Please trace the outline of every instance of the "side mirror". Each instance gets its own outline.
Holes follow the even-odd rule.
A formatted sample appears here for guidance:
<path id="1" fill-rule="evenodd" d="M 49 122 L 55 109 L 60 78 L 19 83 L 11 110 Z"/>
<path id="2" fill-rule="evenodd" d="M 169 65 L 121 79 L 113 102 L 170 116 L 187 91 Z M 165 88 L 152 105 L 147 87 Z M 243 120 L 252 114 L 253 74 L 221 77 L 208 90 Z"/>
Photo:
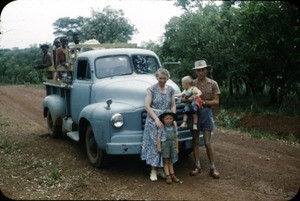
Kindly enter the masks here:
<path id="1" fill-rule="evenodd" d="M 164 68 L 169 65 L 181 65 L 181 62 L 179 61 L 175 62 L 164 62 L 163 64 L 163 68 Z"/>

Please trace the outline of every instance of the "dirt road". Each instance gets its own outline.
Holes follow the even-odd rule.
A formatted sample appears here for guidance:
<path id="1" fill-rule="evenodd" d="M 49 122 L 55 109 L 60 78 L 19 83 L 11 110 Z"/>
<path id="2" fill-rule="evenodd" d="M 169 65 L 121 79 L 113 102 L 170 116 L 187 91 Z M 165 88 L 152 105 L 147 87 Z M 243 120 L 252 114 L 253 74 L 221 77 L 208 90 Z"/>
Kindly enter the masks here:
<path id="1" fill-rule="evenodd" d="M 289 144 L 283 141 L 274 141 L 252 138 L 246 133 L 222 129 L 215 130 L 214 144 L 216 159 L 216 165 L 221 175 L 221 179 L 215 180 L 208 175 L 208 163 L 204 147 L 201 148 L 201 161 L 204 171 L 196 177 L 190 177 L 189 172 L 192 165 L 191 155 L 175 164 L 176 174 L 184 183 L 167 185 L 164 180 L 160 179 L 156 182 L 150 182 L 149 177 L 149 168 L 138 156 L 122 157 L 112 157 L 110 166 L 104 169 L 96 169 L 90 165 L 85 154 L 77 143 L 66 137 L 51 139 L 47 133 L 46 120 L 42 117 L 41 106 L 45 93 L 43 89 L 35 89 L 22 86 L 0 86 L 0 188 L 3 194 L 12 199 L 82 199 L 86 200 L 95 199 L 99 200 L 106 199 L 114 200 L 121 199 L 134 200 L 138 199 L 149 200 L 262 200 L 289 200 L 295 196 L 300 186 L 300 157 L 299 144 Z"/>

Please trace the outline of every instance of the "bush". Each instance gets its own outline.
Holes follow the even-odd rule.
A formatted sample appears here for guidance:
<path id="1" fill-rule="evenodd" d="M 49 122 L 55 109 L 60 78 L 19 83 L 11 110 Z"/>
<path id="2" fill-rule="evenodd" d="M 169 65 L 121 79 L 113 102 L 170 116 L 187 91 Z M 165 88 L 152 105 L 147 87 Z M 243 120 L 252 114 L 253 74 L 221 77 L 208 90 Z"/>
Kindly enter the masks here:
<path id="1" fill-rule="evenodd" d="M 285 115 L 300 115 L 300 103 L 299 98 L 295 95 L 289 95 L 285 97 L 284 96 L 283 101 L 279 109 L 279 113 Z"/>
<path id="2" fill-rule="evenodd" d="M 231 113 L 224 109 L 222 109 L 219 114 L 215 117 L 215 122 L 217 126 L 219 126 L 229 128 L 236 128 L 240 121 L 244 116 L 246 114 L 242 113 L 239 114 L 231 112 L 233 113 Z"/>

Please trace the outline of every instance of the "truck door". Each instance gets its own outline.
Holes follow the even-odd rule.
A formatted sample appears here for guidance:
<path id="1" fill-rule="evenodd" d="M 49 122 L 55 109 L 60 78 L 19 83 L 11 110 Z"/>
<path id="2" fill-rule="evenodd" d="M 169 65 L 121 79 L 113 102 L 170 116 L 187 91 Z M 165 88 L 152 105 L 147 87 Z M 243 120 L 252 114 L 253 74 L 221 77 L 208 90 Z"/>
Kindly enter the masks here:
<path id="1" fill-rule="evenodd" d="M 77 60 L 77 70 L 75 70 L 74 80 L 71 92 L 71 115 L 74 123 L 78 124 L 79 120 L 79 115 L 82 109 L 86 106 L 90 104 L 91 100 L 91 89 L 92 83 L 90 66 L 88 60 L 86 59 L 79 59 L 81 60 Z"/>

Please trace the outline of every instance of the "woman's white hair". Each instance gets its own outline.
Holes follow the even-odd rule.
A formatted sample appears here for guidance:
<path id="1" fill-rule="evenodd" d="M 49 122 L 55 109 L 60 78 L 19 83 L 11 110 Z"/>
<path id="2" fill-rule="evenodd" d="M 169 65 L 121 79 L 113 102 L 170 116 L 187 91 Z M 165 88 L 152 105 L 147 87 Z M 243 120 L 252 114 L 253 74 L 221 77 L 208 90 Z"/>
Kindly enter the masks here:
<path id="1" fill-rule="evenodd" d="M 163 68 L 160 68 L 156 71 L 155 76 L 158 77 L 159 75 L 163 75 L 167 76 L 168 80 L 170 76 L 170 75 L 169 71 L 167 69 Z"/>

